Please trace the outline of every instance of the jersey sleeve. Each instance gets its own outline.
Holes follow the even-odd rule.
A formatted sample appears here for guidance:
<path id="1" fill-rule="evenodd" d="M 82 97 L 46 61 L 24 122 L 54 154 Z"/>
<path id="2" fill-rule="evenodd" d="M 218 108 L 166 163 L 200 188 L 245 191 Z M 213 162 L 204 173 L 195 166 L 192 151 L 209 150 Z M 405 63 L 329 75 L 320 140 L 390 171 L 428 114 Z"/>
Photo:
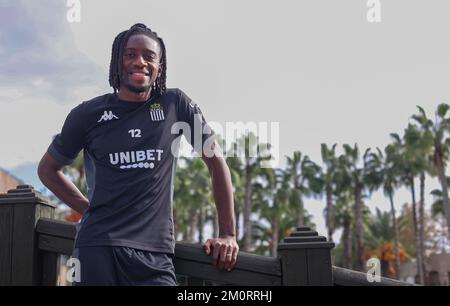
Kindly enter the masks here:
<path id="1" fill-rule="evenodd" d="M 53 158 L 65 165 L 68 165 L 72 163 L 85 144 L 85 122 L 86 118 L 84 110 L 85 106 L 85 102 L 72 109 L 66 118 L 64 124 L 60 133 L 55 136 L 47 151 Z"/>
<path id="2" fill-rule="evenodd" d="M 195 151 L 200 154 L 204 151 L 202 149 L 206 142 L 210 143 L 213 139 L 214 132 L 210 126 L 207 123 L 198 105 L 191 100 L 182 90 L 178 89 L 177 91 L 179 96 L 178 107 L 178 116 L 179 120 L 188 124 L 189 128 L 188 130 L 183 129 L 183 134 L 186 138 L 188 142 L 192 145 Z"/>

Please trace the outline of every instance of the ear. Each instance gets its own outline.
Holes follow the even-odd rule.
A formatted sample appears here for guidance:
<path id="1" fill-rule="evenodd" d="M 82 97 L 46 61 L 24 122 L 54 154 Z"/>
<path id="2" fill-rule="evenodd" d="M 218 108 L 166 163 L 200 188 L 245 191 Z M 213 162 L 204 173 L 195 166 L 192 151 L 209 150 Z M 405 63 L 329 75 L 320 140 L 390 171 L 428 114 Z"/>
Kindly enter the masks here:
<path id="1" fill-rule="evenodd" d="M 163 67 L 163 64 L 160 64 L 158 70 L 158 77 L 157 75 L 158 79 L 161 75 Z"/>

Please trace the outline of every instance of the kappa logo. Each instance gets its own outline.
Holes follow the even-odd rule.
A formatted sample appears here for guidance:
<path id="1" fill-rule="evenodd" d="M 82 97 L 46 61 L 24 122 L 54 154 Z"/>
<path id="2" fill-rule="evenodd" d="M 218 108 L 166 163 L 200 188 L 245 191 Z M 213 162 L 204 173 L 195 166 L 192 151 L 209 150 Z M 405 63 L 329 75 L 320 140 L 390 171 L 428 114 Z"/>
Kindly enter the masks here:
<path id="1" fill-rule="evenodd" d="M 194 113 L 201 114 L 201 111 L 199 107 L 195 102 L 191 101 L 190 100 L 189 105 L 194 111 Z"/>
<path id="2" fill-rule="evenodd" d="M 154 121 L 162 121 L 165 119 L 163 110 L 160 104 L 158 103 L 156 104 L 154 104 L 150 105 L 150 112 L 151 120 Z"/>
<path id="3" fill-rule="evenodd" d="M 117 116 L 112 113 L 112 111 L 104 111 L 104 113 L 98 121 L 99 123 L 102 122 L 109 121 L 115 119 L 120 119 Z"/>

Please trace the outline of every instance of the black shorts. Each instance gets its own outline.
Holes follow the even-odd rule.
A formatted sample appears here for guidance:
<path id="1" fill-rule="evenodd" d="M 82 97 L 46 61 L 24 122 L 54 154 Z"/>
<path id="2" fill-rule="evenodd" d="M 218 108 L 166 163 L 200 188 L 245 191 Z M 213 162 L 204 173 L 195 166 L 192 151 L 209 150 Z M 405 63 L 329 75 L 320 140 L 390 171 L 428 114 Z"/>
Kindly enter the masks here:
<path id="1" fill-rule="evenodd" d="M 172 254 L 161 253 L 145 251 L 121 246 L 97 246 L 93 247 L 86 247 L 74 248 L 73 257 L 78 259 L 80 263 L 80 282 L 73 281 L 73 285 L 108 285 L 165 286 L 177 286 Z"/>

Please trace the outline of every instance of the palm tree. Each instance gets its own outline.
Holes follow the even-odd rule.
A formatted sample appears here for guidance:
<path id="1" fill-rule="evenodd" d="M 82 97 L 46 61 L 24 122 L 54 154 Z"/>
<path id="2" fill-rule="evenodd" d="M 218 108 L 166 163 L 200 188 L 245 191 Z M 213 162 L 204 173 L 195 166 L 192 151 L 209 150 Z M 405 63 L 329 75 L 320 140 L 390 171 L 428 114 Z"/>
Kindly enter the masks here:
<path id="1" fill-rule="evenodd" d="M 417 157 L 417 151 L 415 151 L 413 147 L 409 146 L 401 139 L 399 135 L 395 133 L 391 133 L 391 137 L 393 141 L 392 145 L 395 151 L 399 152 L 398 163 L 401 183 L 409 187 L 411 193 L 412 207 L 412 215 L 416 252 L 415 250 L 417 269 L 420 283 L 424 284 L 424 275 L 422 267 L 422 259 L 420 250 L 420 246 L 418 228 L 417 212 L 416 205 L 417 207 L 416 199 L 414 177 L 420 173 L 422 166 L 422 162 Z"/>
<path id="2" fill-rule="evenodd" d="M 450 248 L 450 240 L 447 234 L 448 232 L 446 228 L 447 227 L 445 217 L 445 213 L 443 207 L 443 195 L 441 189 L 433 189 L 430 193 L 433 197 L 433 202 L 431 206 L 431 217 L 434 219 L 437 226 L 436 233 L 438 235 L 433 235 L 433 239 L 435 242 L 435 248 L 440 251 Z M 450 184 L 450 177 L 446 177 L 448 186 Z"/>
<path id="3" fill-rule="evenodd" d="M 294 219 L 289 217 L 291 215 L 289 212 L 289 203 L 291 191 L 289 184 L 289 175 L 281 169 L 277 169 L 265 168 L 261 175 L 262 182 L 257 188 L 264 192 L 258 194 L 262 195 L 257 203 L 261 218 L 267 220 L 270 225 L 269 234 L 270 255 L 276 257 L 277 253 L 278 243 L 280 239 L 280 234 L 286 230 L 286 226 L 292 227 Z M 285 222 L 290 219 L 293 222 Z"/>
<path id="4" fill-rule="evenodd" d="M 305 225 L 305 212 L 303 200 L 303 196 L 318 195 L 320 192 L 320 167 L 311 160 L 307 155 L 303 156 L 301 152 L 295 151 L 292 157 L 287 157 L 287 167 L 286 171 L 289 178 L 290 178 L 292 189 L 292 197 L 291 206 L 296 213 L 297 219 L 297 226 L 301 227 Z"/>
<path id="5" fill-rule="evenodd" d="M 363 205 L 362 200 L 364 193 L 366 190 L 370 193 L 380 185 L 382 178 L 378 163 L 376 161 L 376 155 L 372 153 L 370 149 L 367 149 L 364 154 L 360 162 L 360 152 L 356 143 L 353 148 L 347 144 L 343 144 L 345 154 L 340 156 L 340 157 L 343 170 L 347 172 L 347 176 L 351 178 L 351 184 L 354 197 L 355 223 L 355 235 L 357 246 L 357 269 L 361 271 L 365 270 L 365 253 L 364 238 L 363 215 Z M 361 161 L 363 165 L 359 165 Z"/>
<path id="6" fill-rule="evenodd" d="M 210 215 L 210 211 L 214 210 L 213 205 L 211 184 L 209 174 L 206 166 L 200 158 L 182 158 L 181 161 L 180 172 L 177 178 L 183 180 L 176 186 L 181 189 L 176 190 L 178 198 L 178 192 L 183 193 L 180 198 L 183 200 L 184 211 L 182 212 L 186 215 L 186 209 L 189 223 L 186 240 L 192 242 L 197 241 L 202 244 L 204 237 L 204 231 L 206 220 L 206 216 Z M 198 239 L 195 239 L 196 232 L 198 235 Z M 179 209 L 178 204 L 175 209 Z"/>
<path id="7" fill-rule="evenodd" d="M 385 156 L 384 160 L 380 151 L 379 152 L 379 156 L 382 161 L 383 181 L 383 192 L 386 197 L 388 197 L 390 204 L 390 210 L 392 223 L 393 227 L 394 249 L 395 260 L 394 265 L 397 280 L 400 275 L 400 253 L 399 255 L 398 227 L 395 209 L 394 200 L 394 194 L 400 183 L 398 178 L 400 169 L 399 165 L 400 159 L 399 152 L 396 151 L 396 147 L 392 145 L 387 145 L 385 148 Z"/>
<path id="8" fill-rule="evenodd" d="M 261 163 L 272 158 L 263 149 L 270 149 L 269 144 L 258 144 L 258 138 L 251 132 L 239 138 L 233 145 L 230 150 L 231 156 L 235 156 L 241 160 L 242 170 L 240 172 L 243 183 L 244 194 L 243 217 L 243 224 L 244 228 L 243 233 L 243 251 L 248 252 L 252 250 L 252 226 L 251 216 L 253 209 L 254 187 L 262 169 Z"/>
<path id="9" fill-rule="evenodd" d="M 334 222 L 336 229 L 343 228 L 343 232 L 341 238 L 341 245 L 343 246 L 342 263 L 343 267 L 348 269 L 352 269 L 352 228 L 354 218 L 354 214 L 352 208 L 350 204 L 352 201 L 352 194 L 350 189 L 345 190 L 341 189 L 336 198 L 336 202 L 334 218 L 335 218 Z"/>
<path id="10" fill-rule="evenodd" d="M 252 225 L 251 216 L 253 203 L 252 201 L 254 182 L 255 178 L 258 174 L 260 168 L 258 160 L 255 153 L 257 144 L 256 136 L 252 134 L 249 134 L 238 141 L 241 145 L 244 151 L 242 156 L 244 157 L 244 171 L 245 183 L 244 206 L 244 210 L 243 214 L 244 222 L 244 238 L 243 236 L 244 243 L 243 250 L 249 252 L 252 248 Z"/>
<path id="11" fill-rule="evenodd" d="M 322 160 L 325 166 L 321 174 L 322 187 L 326 197 L 326 206 L 325 213 L 326 225 L 328 233 L 328 240 L 333 242 L 334 224 L 334 214 L 333 195 L 335 192 L 337 187 L 339 174 L 338 173 L 339 166 L 338 164 L 338 160 L 336 156 L 335 149 L 337 144 L 334 144 L 330 149 L 325 143 L 321 143 L 321 152 Z"/>
<path id="12" fill-rule="evenodd" d="M 433 217 L 438 216 L 436 215 L 441 215 L 445 217 L 445 215 L 443 203 L 443 195 L 442 190 L 438 189 L 434 189 L 429 193 L 434 196 L 433 197 L 433 202 L 431 206 L 431 212 Z M 446 176 L 447 184 L 450 185 L 450 177 Z"/>
<path id="13" fill-rule="evenodd" d="M 435 121 L 428 119 L 424 110 L 418 105 L 419 114 L 412 116 L 412 119 L 416 121 L 425 133 L 429 133 L 433 141 L 433 163 L 436 168 L 441 186 L 442 192 L 443 207 L 447 223 L 449 239 L 450 237 L 450 211 L 448 191 L 448 186 L 445 174 L 446 164 L 448 157 L 450 140 L 447 136 L 450 129 L 450 118 L 447 114 L 449 108 L 448 104 L 442 103 L 444 104 L 439 104 L 435 116 Z"/>
<path id="14" fill-rule="evenodd" d="M 418 258 L 418 264 L 421 263 L 421 268 L 419 271 L 419 277 L 422 284 L 424 284 L 426 272 L 424 263 L 425 255 L 424 237 L 425 233 L 425 215 L 424 211 L 425 201 L 425 173 L 427 172 L 433 175 L 434 173 L 431 160 L 432 155 L 433 139 L 430 131 L 424 129 L 420 130 L 416 125 L 409 124 L 404 135 L 404 140 L 408 157 L 407 163 L 411 163 L 419 176 L 419 185 L 420 195 L 417 225 L 418 233 L 417 238 Z"/>
<path id="15" fill-rule="evenodd" d="M 176 237 L 181 236 L 180 239 L 185 241 L 189 240 L 189 222 L 186 221 L 189 220 L 189 211 L 191 200 L 190 188 L 191 184 L 190 180 L 189 171 L 184 164 L 184 159 L 180 159 L 179 164 L 175 178 L 174 188 L 173 211 L 174 224 Z"/>
<path id="16" fill-rule="evenodd" d="M 194 176 L 193 183 L 191 187 L 195 192 L 192 200 L 197 201 L 198 206 L 197 213 L 197 229 L 198 237 L 197 241 L 201 244 L 204 240 L 204 232 L 207 216 L 217 216 L 216 210 L 214 206 L 211 181 L 209 173 L 207 168 L 203 161 L 199 158 L 195 158 L 195 159 L 189 162 L 192 163 L 192 167 L 188 167 Z M 215 221 L 214 217 L 212 221 Z"/>
<path id="17" fill-rule="evenodd" d="M 265 168 L 261 173 L 261 181 L 255 185 L 255 190 L 256 194 L 255 201 L 255 209 L 258 211 L 261 218 L 267 220 L 271 227 L 265 231 L 266 237 L 258 237 L 259 239 L 268 241 L 271 246 L 269 250 L 271 256 L 276 256 L 276 248 L 274 251 L 274 245 L 277 245 L 279 239 L 278 235 L 279 229 L 279 210 L 275 198 L 278 186 L 278 177 L 275 169 Z"/>

